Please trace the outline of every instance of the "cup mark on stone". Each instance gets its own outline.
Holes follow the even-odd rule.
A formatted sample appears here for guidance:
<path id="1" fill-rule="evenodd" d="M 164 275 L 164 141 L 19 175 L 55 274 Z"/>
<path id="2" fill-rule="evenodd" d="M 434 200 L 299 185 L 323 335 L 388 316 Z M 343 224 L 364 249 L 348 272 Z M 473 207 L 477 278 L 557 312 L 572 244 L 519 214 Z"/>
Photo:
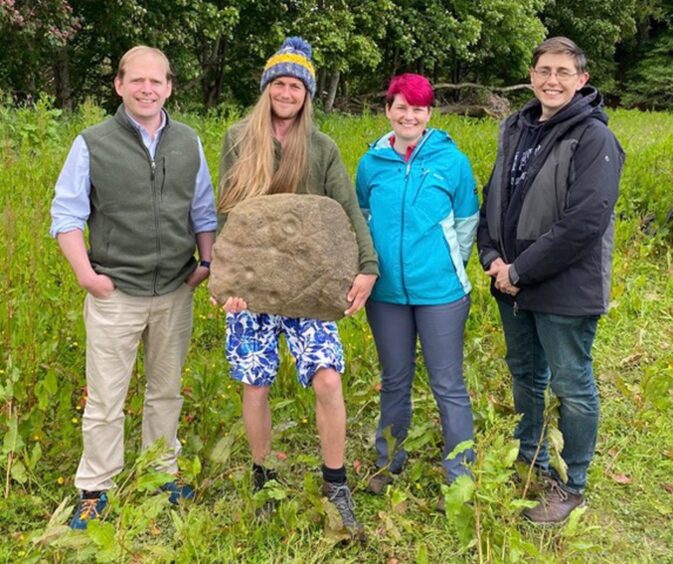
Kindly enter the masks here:
<path id="1" fill-rule="evenodd" d="M 281 228 L 285 235 L 289 237 L 294 237 L 299 232 L 300 226 L 300 222 L 296 215 L 291 213 L 285 215 L 282 220 L 281 224 Z"/>
<path id="2" fill-rule="evenodd" d="M 274 306 L 280 302 L 280 297 L 279 293 L 275 291 L 272 291 L 267 294 L 267 298 L 269 302 L 272 306 Z"/>

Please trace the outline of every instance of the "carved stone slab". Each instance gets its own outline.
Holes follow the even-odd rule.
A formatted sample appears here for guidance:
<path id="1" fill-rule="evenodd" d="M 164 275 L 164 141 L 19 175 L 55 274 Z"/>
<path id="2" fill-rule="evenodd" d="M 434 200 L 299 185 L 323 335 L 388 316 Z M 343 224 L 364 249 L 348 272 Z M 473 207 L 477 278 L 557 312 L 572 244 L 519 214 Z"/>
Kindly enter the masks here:
<path id="1" fill-rule="evenodd" d="M 358 271 L 358 247 L 349 219 L 339 203 L 328 197 L 311 195 L 278 194 L 251 198 L 242 202 L 229 212 L 227 220 L 214 245 L 208 291 L 222 304 L 230 296 L 240 297 L 245 300 L 250 311 L 288 316 L 335 320 L 341 318 L 349 305 L 346 296 Z"/>

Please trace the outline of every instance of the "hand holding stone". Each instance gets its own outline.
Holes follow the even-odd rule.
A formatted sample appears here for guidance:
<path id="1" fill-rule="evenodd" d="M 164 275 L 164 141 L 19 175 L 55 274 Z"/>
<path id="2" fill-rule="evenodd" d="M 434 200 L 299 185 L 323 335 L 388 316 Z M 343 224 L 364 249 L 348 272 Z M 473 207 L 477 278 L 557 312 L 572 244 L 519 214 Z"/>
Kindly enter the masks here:
<path id="1" fill-rule="evenodd" d="M 354 313 L 364 305 L 373 284 L 368 275 L 358 275 L 359 265 L 357 243 L 348 217 L 340 204 L 329 197 L 303 194 L 274 194 L 247 199 L 235 206 L 227 215 L 227 220 L 218 236 L 213 249 L 209 290 L 218 302 L 225 304 L 231 297 L 246 296 L 242 307 L 240 302 L 230 302 L 232 309 L 244 308 L 256 313 L 276 314 L 291 317 L 305 317 L 331 321 L 343 317 L 344 312 Z"/>
<path id="2" fill-rule="evenodd" d="M 239 313 L 247 308 L 247 304 L 242 298 L 238 297 L 229 297 L 227 299 L 222 307 L 226 312 L 231 313 Z"/>

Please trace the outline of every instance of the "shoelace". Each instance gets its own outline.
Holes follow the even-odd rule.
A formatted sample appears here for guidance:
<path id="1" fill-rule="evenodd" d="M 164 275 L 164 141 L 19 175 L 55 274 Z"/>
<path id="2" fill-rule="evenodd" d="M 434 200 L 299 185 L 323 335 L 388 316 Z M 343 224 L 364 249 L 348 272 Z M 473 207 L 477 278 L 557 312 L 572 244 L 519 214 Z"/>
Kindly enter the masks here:
<path id="1" fill-rule="evenodd" d="M 556 480 L 552 480 L 549 485 L 550 493 L 559 497 L 561 501 L 565 501 L 569 498 L 568 494 L 560 485 Z"/>
<path id="2" fill-rule="evenodd" d="M 336 487 L 329 499 L 331 501 L 335 501 L 339 497 L 343 497 L 349 509 L 354 510 L 355 508 L 355 503 L 352 498 L 351 493 L 347 485 L 343 484 Z"/>
<path id="3" fill-rule="evenodd" d="M 99 500 L 95 498 L 93 499 L 81 499 L 82 508 L 81 515 L 81 519 L 85 519 L 94 518 L 98 516 L 98 511 L 96 510 L 96 506 Z"/>

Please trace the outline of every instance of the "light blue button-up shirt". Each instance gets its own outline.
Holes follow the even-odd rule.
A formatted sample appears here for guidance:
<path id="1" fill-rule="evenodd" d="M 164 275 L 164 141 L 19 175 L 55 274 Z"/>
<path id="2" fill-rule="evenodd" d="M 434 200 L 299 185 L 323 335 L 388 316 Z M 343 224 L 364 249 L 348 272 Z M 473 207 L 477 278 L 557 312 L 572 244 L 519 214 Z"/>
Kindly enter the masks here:
<path id="1" fill-rule="evenodd" d="M 78 229 L 83 231 L 90 214 L 90 185 L 89 151 L 83 137 L 79 135 L 75 139 L 56 183 L 55 194 L 51 209 L 52 220 L 50 234 L 55 238 L 58 234 Z M 200 158 L 200 166 L 195 181 L 195 189 L 190 210 L 190 217 L 194 233 L 215 231 L 217 227 L 217 219 L 214 204 L 214 196 L 212 183 L 201 141 L 198 138 L 198 147 Z M 147 130 L 129 116 L 129 121 L 139 132 L 145 145 L 153 159 L 166 122 L 166 114 L 162 111 L 162 122 L 153 139 Z"/>

